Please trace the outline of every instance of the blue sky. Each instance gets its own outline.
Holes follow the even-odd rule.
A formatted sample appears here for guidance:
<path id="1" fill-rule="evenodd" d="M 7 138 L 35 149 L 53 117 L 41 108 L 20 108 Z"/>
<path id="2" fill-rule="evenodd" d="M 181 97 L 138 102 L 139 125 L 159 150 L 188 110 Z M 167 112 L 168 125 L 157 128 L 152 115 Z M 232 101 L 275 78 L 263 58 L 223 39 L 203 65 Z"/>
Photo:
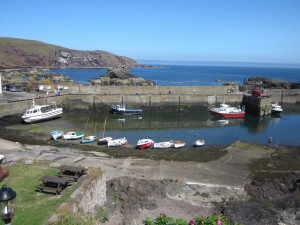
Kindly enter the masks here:
<path id="1" fill-rule="evenodd" d="M 300 64 L 300 0 L 174 0 L 84 0 L 25 0 L 0 0 L 1 11 L 0 16 L 0 37 L 12 37 L 37 40 L 78 50 L 103 50 L 133 58 L 137 60 L 162 60 L 252 62 Z"/>

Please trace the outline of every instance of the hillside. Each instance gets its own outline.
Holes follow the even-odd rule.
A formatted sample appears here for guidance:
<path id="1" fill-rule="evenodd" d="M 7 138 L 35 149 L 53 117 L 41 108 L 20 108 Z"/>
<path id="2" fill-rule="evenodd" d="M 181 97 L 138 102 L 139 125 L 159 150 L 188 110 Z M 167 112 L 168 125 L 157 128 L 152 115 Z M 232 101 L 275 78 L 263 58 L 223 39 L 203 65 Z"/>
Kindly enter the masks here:
<path id="1" fill-rule="evenodd" d="M 89 51 L 82 51 L 70 49 L 37 41 L 20 39 L 14 38 L 0 37 L 0 68 L 4 69 L 5 68 L 34 67 L 40 66 L 45 67 L 57 67 L 80 68 L 88 67 L 92 68 L 103 67 L 108 67 L 123 66 L 134 67 L 138 64 L 132 59 L 127 57 L 115 55 L 101 50 Z"/>

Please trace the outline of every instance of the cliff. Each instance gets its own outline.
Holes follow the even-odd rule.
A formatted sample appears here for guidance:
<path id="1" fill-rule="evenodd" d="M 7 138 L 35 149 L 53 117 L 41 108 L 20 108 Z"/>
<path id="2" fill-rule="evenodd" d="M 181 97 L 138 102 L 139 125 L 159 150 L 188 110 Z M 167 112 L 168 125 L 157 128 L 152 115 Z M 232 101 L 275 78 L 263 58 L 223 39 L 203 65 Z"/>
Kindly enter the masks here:
<path id="1" fill-rule="evenodd" d="M 0 69 L 10 68 L 31 67 L 57 67 L 80 68 L 114 67 L 119 66 L 135 67 L 138 64 L 132 59 L 127 57 L 115 55 L 101 50 L 89 51 L 82 51 L 70 49 L 37 41 L 20 39 L 12 38 L 0 37 Z"/>

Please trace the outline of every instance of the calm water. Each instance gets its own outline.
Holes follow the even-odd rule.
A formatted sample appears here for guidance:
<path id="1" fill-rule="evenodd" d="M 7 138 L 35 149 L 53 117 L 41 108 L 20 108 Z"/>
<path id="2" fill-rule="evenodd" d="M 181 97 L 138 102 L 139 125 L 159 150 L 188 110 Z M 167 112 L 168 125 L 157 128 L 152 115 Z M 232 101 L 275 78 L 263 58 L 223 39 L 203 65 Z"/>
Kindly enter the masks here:
<path id="1" fill-rule="evenodd" d="M 150 138 L 157 142 L 162 141 L 177 140 L 177 139 L 186 141 L 187 145 L 192 145 L 195 140 L 204 139 L 209 146 L 214 146 L 227 145 L 239 140 L 252 142 L 262 144 L 267 144 L 268 137 L 273 136 L 273 145 L 289 145 L 300 146 L 300 137 L 299 139 L 300 127 L 297 121 L 300 121 L 300 107 L 286 105 L 284 108 L 285 112 L 279 116 L 259 117 L 248 115 L 243 119 L 221 120 L 210 115 L 205 107 L 197 111 L 193 110 L 184 112 L 146 112 L 142 115 L 136 116 L 131 116 L 113 115 L 101 112 L 89 116 L 88 131 L 92 132 L 96 124 L 97 127 L 97 135 L 100 137 L 105 118 L 107 119 L 105 136 L 111 136 L 115 138 L 126 137 L 130 144 L 135 145 L 140 138 Z M 57 129 L 60 123 L 63 124 L 62 130 L 69 129 L 83 130 L 88 117 L 86 112 L 82 114 L 75 112 L 64 115 L 63 120 L 67 120 L 67 123 L 58 120 L 47 122 L 56 124 L 53 128 Z"/>
<path id="2" fill-rule="evenodd" d="M 134 75 L 139 76 L 145 79 L 154 81 L 161 86 L 195 86 L 193 85 L 201 86 L 220 85 L 215 80 L 221 80 L 227 82 L 236 82 L 240 84 L 242 83 L 244 79 L 255 76 L 267 77 L 273 79 L 286 80 L 294 82 L 300 82 L 300 68 L 276 68 L 256 67 L 252 67 L 206 66 L 191 66 L 172 65 L 168 66 L 151 68 L 133 68 L 129 71 Z M 106 69 L 51 69 L 50 71 L 62 74 L 69 77 L 75 81 L 82 83 L 86 83 L 90 79 L 98 77 L 102 75 L 106 72 Z"/>
<path id="3" fill-rule="evenodd" d="M 240 140 L 253 142 L 261 144 L 266 144 L 269 136 L 273 136 L 273 144 L 279 144 L 300 146 L 300 137 L 299 139 L 300 127 L 297 122 L 300 121 L 300 107 L 296 105 L 291 106 L 284 106 L 284 112 L 278 117 L 271 117 L 261 118 L 248 115 L 242 120 L 217 120 L 209 115 L 206 109 L 195 112 L 181 113 L 176 112 L 170 113 L 163 112 L 157 113 L 146 113 L 140 117 L 117 117 L 109 114 L 107 121 L 107 135 L 117 138 L 126 136 L 130 144 L 135 144 L 139 139 L 147 137 L 156 141 L 165 140 L 173 140 L 180 139 L 186 141 L 188 145 L 192 145 L 195 140 L 200 139 L 204 139 L 208 145 L 227 145 L 235 141 Z M 288 80 L 294 82 L 300 82 L 300 68 L 273 68 L 255 67 L 185 66 L 174 65 L 166 66 L 162 67 L 152 68 L 135 68 L 131 69 L 131 73 L 137 76 L 141 76 L 145 79 L 154 81 L 159 85 L 187 86 L 198 85 L 220 85 L 214 80 L 233 81 L 241 84 L 245 78 L 256 76 L 266 77 L 273 79 Z M 104 73 L 107 69 L 51 69 L 51 72 L 57 72 L 67 76 L 77 82 L 86 83 L 88 79 L 98 77 Z M 69 114 L 63 118 L 77 125 L 76 129 L 81 129 L 87 118 L 86 119 L 84 114 L 80 117 Z M 103 124 L 104 116 L 100 113 L 93 121 L 98 124 Z M 83 119 L 78 122 L 78 118 Z M 95 126 L 91 124 L 91 129 Z"/>

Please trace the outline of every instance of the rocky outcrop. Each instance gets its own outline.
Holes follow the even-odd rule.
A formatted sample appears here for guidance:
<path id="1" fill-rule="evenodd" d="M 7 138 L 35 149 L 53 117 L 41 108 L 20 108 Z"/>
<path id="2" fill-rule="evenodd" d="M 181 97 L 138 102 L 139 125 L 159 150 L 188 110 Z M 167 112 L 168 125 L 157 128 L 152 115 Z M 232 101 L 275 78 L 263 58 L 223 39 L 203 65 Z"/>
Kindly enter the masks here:
<path id="1" fill-rule="evenodd" d="M 244 80 L 244 86 L 254 86 L 254 88 L 263 88 L 267 89 L 274 88 L 287 89 L 291 89 L 293 86 L 293 82 L 286 81 L 282 80 L 275 80 L 267 78 L 261 77 L 252 77 Z"/>
<path id="2" fill-rule="evenodd" d="M 104 86 L 108 85 L 125 86 L 151 86 L 156 84 L 152 81 L 144 80 L 143 78 L 137 77 L 129 73 L 129 68 L 127 67 L 117 67 L 113 68 L 108 68 L 106 73 L 103 75 L 101 77 L 89 80 L 93 85 L 100 85 Z"/>
<path id="3" fill-rule="evenodd" d="M 114 55 L 108 52 L 98 50 L 94 51 L 79 51 L 66 48 L 37 41 L 27 40 L 12 38 L 2 38 L 0 40 L 0 68 L 4 69 L 7 68 L 34 67 L 50 67 L 87 68 L 93 68 L 117 66 L 137 67 L 137 64 L 134 60 L 127 57 Z"/>

